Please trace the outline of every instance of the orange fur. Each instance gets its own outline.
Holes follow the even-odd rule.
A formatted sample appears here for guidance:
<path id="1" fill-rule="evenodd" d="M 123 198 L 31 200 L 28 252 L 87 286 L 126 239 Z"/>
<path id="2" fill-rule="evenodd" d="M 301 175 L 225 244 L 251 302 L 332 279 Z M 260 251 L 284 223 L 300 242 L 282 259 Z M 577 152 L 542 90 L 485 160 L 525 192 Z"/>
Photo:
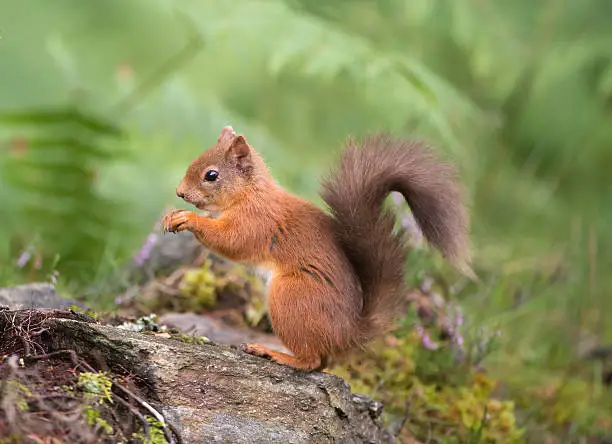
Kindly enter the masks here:
<path id="1" fill-rule="evenodd" d="M 244 347 L 246 352 L 306 371 L 321 369 L 328 360 L 362 344 L 388 328 L 403 292 L 402 270 L 405 254 L 402 237 L 394 233 L 390 216 L 382 211 L 382 201 L 391 190 L 397 189 L 417 208 L 415 212 L 426 236 L 455 262 L 467 267 L 466 235 L 467 223 L 454 180 L 429 157 L 418 156 L 426 151 L 404 146 L 405 161 L 392 161 L 384 151 L 377 152 L 390 166 L 381 164 L 366 146 L 362 153 L 343 159 L 338 172 L 326 182 L 324 196 L 332 211 L 330 215 L 308 202 L 287 192 L 274 182 L 263 161 L 242 136 L 237 136 L 230 126 L 222 130 L 216 145 L 193 161 L 177 189 L 177 195 L 198 208 L 216 210 L 221 214 L 218 219 L 208 218 L 186 210 L 173 210 L 163 219 L 164 229 L 172 232 L 189 230 L 207 247 L 234 261 L 272 266 L 273 272 L 269 293 L 269 308 L 273 329 L 294 356 L 276 352 L 252 343 Z M 379 176 L 384 167 L 399 174 L 397 178 L 387 179 Z M 418 189 L 424 180 L 429 181 L 430 189 Z M 351 189 L 342 191 L 344 180 Z M 360 177 L 365 172 L 373 177 Z M 440 181 L 431 177 L 441 175 Z M 379 188 L 370 184 L 373 179 Z"/>

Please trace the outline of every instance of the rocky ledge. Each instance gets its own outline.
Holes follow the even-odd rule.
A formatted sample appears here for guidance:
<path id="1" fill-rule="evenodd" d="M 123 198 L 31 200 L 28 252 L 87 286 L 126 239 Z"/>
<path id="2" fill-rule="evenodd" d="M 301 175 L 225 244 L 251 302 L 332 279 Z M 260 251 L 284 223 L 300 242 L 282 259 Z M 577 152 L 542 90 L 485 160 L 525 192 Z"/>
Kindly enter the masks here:
<path id="1" fill-rule="evenodd" d="M 117 442 L 116 436 L 142 436 L 152 438 L 156 430 L 162 442 L 205 443 L 212 442 L 253 443 L 387 443 L 395 440 L 380 424 L 381 404 L 361 395 L 352 394 L 348 385 L 342 379 L 326 373 L 304 373 L 243 353 L 231 346 L 222 346 L 206 340 L 186 340 L 184 335 L 150 331 L 145 333 L 103 323 L 84 314 L 67 309 L 48 286 L 22 287 L 0 289 L 4 306 L 0 310 L 0 347 L 2 382 L 0 412 L 0 436 L 28 436 L 34 427 L 38 435 L 60 436 L 46 418 L 53 418 L 58 427 L 69 412 L 78 411 L 79 391 L 97 394 L 101 407 L 108 398 L 107 412 L 86 420 L 90 428 L 77 433 L 73 427 L 62 436 L 72 442 Z M 71 390 L 69 381 L 82 381 L 81 373 L 87 373 L 89 377 L 105 371 L 108 393 L 77 382 Z M 15 304 L 11 294 L 27 295 L 27 301 Z M 42 300 L 52 308 L 32 308 Z M 36 291 L 46 292 L 44 299 L 36 298 Z M 9 398 L 19 407 L 10 407 Z M 104 439 L 111 434 L 116 438 Z"/>

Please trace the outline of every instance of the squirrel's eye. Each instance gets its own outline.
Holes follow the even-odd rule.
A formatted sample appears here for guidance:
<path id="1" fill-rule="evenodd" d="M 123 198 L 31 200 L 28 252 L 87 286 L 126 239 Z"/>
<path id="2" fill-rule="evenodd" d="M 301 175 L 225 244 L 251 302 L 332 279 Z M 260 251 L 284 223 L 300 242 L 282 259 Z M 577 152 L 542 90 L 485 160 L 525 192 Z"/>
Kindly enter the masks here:
<path id="1" fill-rule="evenodd" d="M 218 177 L 218 172 L 214 170 L 210 170 L 205 173 L 204 178 L 207 181 L 215 181 Z"/>

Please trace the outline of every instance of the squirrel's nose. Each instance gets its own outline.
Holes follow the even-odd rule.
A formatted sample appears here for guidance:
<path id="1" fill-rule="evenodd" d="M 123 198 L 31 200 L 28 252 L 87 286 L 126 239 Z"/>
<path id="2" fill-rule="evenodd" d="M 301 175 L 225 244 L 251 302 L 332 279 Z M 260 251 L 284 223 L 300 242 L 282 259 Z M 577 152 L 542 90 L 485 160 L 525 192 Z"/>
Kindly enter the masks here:
<path id="1" fill-rule="evenodd" d="M 185 194 L 177 189 L 176 191 L 176 195 L 180 198 L 184 198 L 185 196 Z"/>

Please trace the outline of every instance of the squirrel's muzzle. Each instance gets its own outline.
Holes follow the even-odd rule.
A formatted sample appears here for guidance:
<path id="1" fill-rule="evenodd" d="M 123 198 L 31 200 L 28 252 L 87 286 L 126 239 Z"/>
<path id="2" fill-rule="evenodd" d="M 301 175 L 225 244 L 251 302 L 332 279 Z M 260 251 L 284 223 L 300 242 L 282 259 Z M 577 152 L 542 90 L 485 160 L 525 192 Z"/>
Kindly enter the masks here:
<path id="1" fill-rule="evenodd" d="M 185 199 L 186 193 L 188 191 L 188 187 L 186 185 L 185 187 L 184 178 L 179 184 L 176 189 L 176 193 L 177 197 L 182 198 L 180 199 Z"/>

